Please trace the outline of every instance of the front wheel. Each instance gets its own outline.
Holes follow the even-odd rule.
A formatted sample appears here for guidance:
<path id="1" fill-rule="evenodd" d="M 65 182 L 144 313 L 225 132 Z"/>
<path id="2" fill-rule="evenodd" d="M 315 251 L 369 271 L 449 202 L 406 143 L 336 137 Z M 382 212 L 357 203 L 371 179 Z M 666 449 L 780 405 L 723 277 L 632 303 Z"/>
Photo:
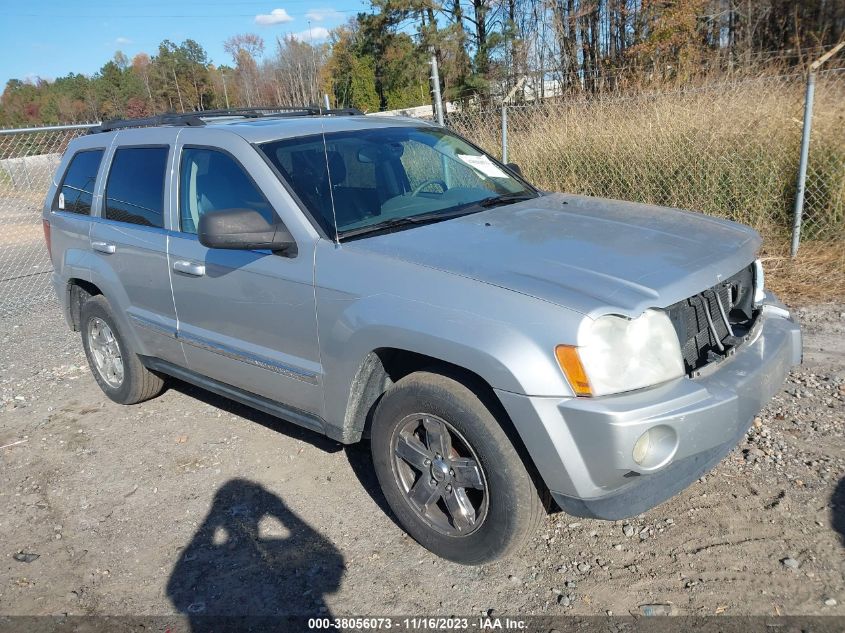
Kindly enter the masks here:
<path id="1" fill-rule="evenodd" d="M 482 564 L 510 554 L 531 536 L 544 514 L 544 508 L 536 486 L 513 444 L 497 418 L 473 390 L 452 378 L 431 372 L 417 372 L 404 378 L 391 387 L 380 401 L 374 415 L 371 440 L 374 466 L 385 497 L 402 525 L 419 543 L 441 557 L 464 564 Z"/>

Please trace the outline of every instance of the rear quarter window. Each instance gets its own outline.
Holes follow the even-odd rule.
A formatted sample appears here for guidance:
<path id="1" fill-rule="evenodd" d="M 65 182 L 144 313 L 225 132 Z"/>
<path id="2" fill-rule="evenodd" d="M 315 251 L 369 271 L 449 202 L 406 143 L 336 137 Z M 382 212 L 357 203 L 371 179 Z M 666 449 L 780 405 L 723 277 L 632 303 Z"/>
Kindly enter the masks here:
<path id="1" fill-rule="evenodd" d="M 104 149 L 80 150 L 72 158 L 64 175 L 54 203 L 54 210 L 81 214 L 90 215 L 96 178 L 104 152 Z"/>
<path id="2" fill-rule="evenodd" d="M 165 177 L 169 147 L 165 146 L 131 147 L 116 149 L 106 185 L 104 216 L 107 219 L 146 226 L 163 228 L 164 192 Z"/>

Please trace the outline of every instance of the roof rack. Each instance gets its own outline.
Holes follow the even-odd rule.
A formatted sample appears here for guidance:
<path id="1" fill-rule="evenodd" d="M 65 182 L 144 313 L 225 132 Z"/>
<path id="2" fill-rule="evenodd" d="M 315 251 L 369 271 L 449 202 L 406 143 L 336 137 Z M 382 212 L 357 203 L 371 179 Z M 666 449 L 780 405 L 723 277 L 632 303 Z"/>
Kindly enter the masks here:
<path id="1" fill-rule="evenodd" d="M 249 118 L 264 118 L 311 116 L 359 116 L 364 114 L 356 108 L 328 109 L 312 106 L 290 107 L 280 106 L 278 107 L 261 107 L 239 108 L 209 110 L 184 113 L 168 113 L 145 118 L 125 119 L 117 119 L 103 122 L 98 126 L 90 129 L 89 133 L 102 133 L 121 129 L 162 126 L 185 126 L 194 127 L 207 125 L 206 119 L 234 117 Z"/>

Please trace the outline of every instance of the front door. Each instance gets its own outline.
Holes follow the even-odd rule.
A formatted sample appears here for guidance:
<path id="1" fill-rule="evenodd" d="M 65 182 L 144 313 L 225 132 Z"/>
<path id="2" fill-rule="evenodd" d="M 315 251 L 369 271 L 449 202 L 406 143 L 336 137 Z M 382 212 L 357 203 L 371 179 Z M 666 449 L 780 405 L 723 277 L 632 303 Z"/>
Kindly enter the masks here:
<path id="1" fill-rule="evenodd" d="M 255 180 L 274 178 L 268 166 L 248 143 L 232 135 L 219 135 L 213 148 L 191 143 L 192 129 L 181 132 L 177 146 L 178 168 L 175 191 L 176 216 L 169 244 L 169 262 L 180 337 L 190 370 L 307 413 L 318 415 L 322 412 L 321 380 L 313 282 L 313 244 L 298 242 L 296 254 L 280 255 L 265 251 L 207 249 L 196 236 L 200 216 L 208 211 L 239 208 L 253 209 L 272 222 L 280 221 L 273 204 L 284 204 L 274 190 L 264 191 Z"/>

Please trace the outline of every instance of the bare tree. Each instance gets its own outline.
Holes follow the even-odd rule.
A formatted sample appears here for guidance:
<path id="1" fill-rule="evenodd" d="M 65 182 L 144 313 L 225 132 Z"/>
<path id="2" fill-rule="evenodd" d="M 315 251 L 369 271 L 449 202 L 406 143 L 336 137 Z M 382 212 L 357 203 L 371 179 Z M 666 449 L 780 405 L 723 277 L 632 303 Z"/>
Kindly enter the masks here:
<path id="1" fill-rule="evenodd" d="M 263 38 L 255 34 L 247 33 L 233 36 L 224 42 L 224 50 L 231 55 L 235 65 L 237 78 L 240 83 L 247 106 L 251 107 L 258 102 L 260 96 L 258 90 L 259 77 L 258 60 L 263 53 L 265 47 Z"/>

